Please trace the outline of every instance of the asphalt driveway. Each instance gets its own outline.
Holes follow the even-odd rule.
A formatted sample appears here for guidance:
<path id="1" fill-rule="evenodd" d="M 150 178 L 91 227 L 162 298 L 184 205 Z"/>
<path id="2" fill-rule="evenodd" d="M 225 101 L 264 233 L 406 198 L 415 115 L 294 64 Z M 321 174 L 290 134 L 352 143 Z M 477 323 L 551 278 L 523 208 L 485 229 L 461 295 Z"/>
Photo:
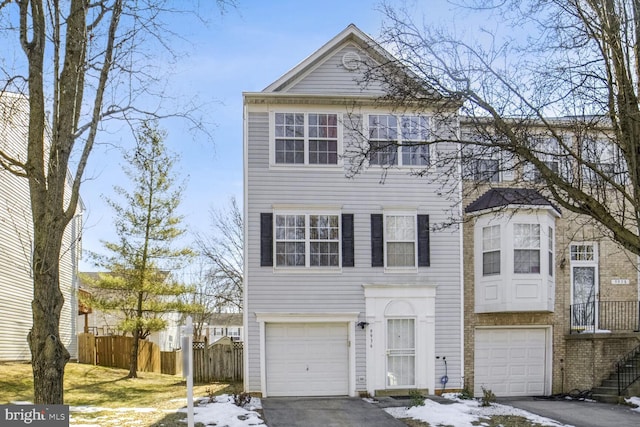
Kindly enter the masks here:
<path id="1" fill-rule="evenodd" d="M 603 403 L 572 400 L 561 400 L 526 398 L 498 398 L 497 403 L 503 404 L 526 410 L 526 411 L 555 420 L 564 424 L 579 427 L 640 427 L 640 413 L 631 410 L 630 406 L 609 404 Z"/>
<path id="2" fill-rule="evenodd" d="M 368 403 L 360 398 L 314 398 L 310 397 L 298 398 L 276 398 L 270 397 L 262 399 L 263 414 L 265 423 L 270 427 L 405 427 L 404 423 L 394 418 L 378 406 Z"/>

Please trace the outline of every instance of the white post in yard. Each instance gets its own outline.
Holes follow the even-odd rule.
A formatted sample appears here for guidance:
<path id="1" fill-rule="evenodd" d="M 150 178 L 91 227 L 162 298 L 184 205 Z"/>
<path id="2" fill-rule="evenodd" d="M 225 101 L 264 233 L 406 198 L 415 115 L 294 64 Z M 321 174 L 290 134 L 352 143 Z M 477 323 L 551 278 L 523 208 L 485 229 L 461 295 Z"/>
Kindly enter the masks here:
<path id="1" fill-rule="evenodd" d="M 182 339 L 183 357 L 183 376 L 186 377 L 187 387 L 187 391 L 188 427 L 194 427 L 193 387 L 193 325 L 191 316 L 188 316 L 186 320 L 186 326 L 184 327 Z"/>

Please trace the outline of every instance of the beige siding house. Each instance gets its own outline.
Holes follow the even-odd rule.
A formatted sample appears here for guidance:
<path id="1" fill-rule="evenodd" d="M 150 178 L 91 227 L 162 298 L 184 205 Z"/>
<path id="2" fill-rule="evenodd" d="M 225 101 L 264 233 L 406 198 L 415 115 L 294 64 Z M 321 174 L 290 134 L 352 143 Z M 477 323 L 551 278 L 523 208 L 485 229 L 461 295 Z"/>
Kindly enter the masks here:
<path id="1" fill-rule="evenodd" d="M 260 93 L 244 93 L 245 247 L 244 296 L 245 390 L 265 396 L 369 395 L 404 394 L 415 389 L 433 393 L 442 389 L 459 389 L 463 387 L 462 332 L 462 258 L 460 227 L 439 227 L 460 209 L 457 179 L 429 183 L 410 174 L 414 168 L 426 168 L 437 175 L 436 153 L 455 148 L 447 144 L 415 149 L 406 141 L 430 139 L 437 126 L 433 111 L 428 108 L 417 111 L 396 111 L 378 101 L 385 91 L 381 84 L 362 85 L 364 62 L 388 61 L 390 55 L 352 24 Z M 365 139 L 378 139 L 380 149 L 367 158 L 366 167 L 350 179 L 353 155 Z M 391 149 L 384 142 L 394 140 Z"/>
<path id="2" fill-rule="evenodd" d="M 535 396 L 567 393 L 573 390 L 591 391 L 597 396 L 606 392 L 617 394 L 617 386 L 603 382 L 616 370 L 616 363 L 640 349 L 640 311 L 637 257 L 615 243 L 588 218 L 559 209 L 538 178 L 525 164 L 514 167 L 505 164 L 498 153 L 490 157 L 467 162 L 463 171 L 465 194 L 464 252 L 465 384 L 476 396 L 482 396 L 482 388 L 490 389 L 498 396 Z M 575 173 L 575 167 L 563 166 L 558 157 L 545 159 L 550 168 L 562 174 Z M 580 141 L 568 132 L 564 137 L 571 144 L 592 143 L 593 139 Z"/>
<path id="3" fill-rule="evenodd" d="M 0 340 L 0 361 L 19 360 L 29 360 L 31 356 L 27 342 L 27 336 L 32 324 L 31 302 L 33 298 L 33 287 L 31 269 L 32 231 L 29 192 L 27 180 L 16 176 L 0 168 L 0 305 L 1 309 L 0 326 L 2 333 Z M 66 230 L 61 253 L 60 268 L 60 286 L 65 299 L 60 321 L 60 335 L 72 358 L 77 358 L 76 328 L 77 308 L 77 268 L 81 250 L 80 239 L 82 225 L 80 209 Z M 26 98 L 20 95 L 4 92 L 0 94 L 0 149 L 19 159 L 26 159 L 27 140 L 28 106 Z"/>

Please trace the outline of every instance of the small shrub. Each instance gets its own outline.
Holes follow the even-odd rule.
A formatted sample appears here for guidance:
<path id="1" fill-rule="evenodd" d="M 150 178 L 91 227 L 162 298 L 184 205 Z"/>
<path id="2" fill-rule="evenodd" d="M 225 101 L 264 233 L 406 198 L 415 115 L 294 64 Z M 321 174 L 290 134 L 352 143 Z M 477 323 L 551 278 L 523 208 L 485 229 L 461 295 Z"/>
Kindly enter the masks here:
<path id="1" fill-rule="evenodd" d="M 207 395 L 208 400 L 208 404 L 209 403 L 215 402 L 216 398 L 216 395 L 214 391 L 209 387 L 207 387 L 205 391 Z"/>
<path id="2" fill-rule="evenodd" d="M 469 389 L 465 387 L 461 391 L 457 396 L 458 399 L 465 400 L 469 400 L 473 399 L 473 394 Z"/>
<path id="3" fill-rule="evenodd" d="M 231 395 L 236 406 L 241 407 L 243 407 L 249 403 L 250 403 L 251 399 L 251 395 L 249 393 L 241 392 L 239 393 Z"/>
<path id="4" fill-rule="evenodd" d="M 412 390 L 409 392 L 410 402 L 410 407 L 421 406 L 425 405 L 424 404 L 425 397 L 417 390 Z"/>
<path id="5" fill-rule="evenodd" d="M 481 399 L 481 406 L 486 407 L 491 406 L 492 403 L 495 403 L 496 399 L 496 397 L 494 393 L 489 389 L 485 389 L 484 387 L 480 387 L 482 388 L 483 396 Z"/>

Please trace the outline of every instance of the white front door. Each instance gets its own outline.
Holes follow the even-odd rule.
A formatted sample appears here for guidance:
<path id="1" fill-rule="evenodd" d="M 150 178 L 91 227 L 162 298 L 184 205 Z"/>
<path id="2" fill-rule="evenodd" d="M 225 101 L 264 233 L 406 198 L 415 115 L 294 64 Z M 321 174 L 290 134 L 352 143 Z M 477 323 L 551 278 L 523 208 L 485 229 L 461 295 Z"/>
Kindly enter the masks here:
<path id="1" fill-rule="evenodd" d="M 387 319 L 387 387 L 390 388 L 415 386 L 415 319 Z"/>

